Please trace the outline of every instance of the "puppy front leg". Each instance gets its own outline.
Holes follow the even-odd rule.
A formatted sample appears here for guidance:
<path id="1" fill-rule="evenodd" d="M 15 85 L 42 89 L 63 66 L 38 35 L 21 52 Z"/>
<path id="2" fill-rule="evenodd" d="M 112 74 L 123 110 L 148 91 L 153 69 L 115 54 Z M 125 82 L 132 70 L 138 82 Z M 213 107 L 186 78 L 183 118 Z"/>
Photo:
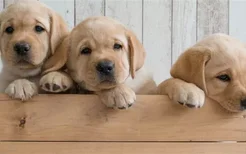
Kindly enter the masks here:
<path id="1" fill-rule="evenodd" d="M 194 84 L 192 83 L 188 83 L 180 79 L 175 78 L 171 78 L 162 82 L 158 87 L 158 92 L 159 94 L 168 95 L 171 100 L 176 103 L 187 106 L 187 107 L 194 108 L 194 107 L 199 108 L 203 106 L 205 101 L 205 94 L 203 90 L 202 90 Z"/>
<path id="2" fill-rule="evenodd" d="M 5 93 L 9 95 L 11 97 L 15 99 L 21 99 L 19 100 L 25 101 L 29 99 L 33 96 L 37 94 L 38 94 L 38 89 L 35 83 L 28 81 L 30 80 L 24 79 L 18 79 L 16 80 L 15 80 L 9 84 L 7 88 L 5 89 Z"/>
<path id="3" fill-rule="evenodd" d="M 123 84 L 119 84 L 121 85 L 118 85 L 114 88 L 107 90 L 103 90 L 95 93 L 99 94 L 98 95 L 102 103 L 104 103 L 107 107 L 114 108 L 122 109 L 126 109 L 132 106 L 134 103 L 136 99 L 136 97 L 135 93 L 132 89 L 127 86 Z"/>

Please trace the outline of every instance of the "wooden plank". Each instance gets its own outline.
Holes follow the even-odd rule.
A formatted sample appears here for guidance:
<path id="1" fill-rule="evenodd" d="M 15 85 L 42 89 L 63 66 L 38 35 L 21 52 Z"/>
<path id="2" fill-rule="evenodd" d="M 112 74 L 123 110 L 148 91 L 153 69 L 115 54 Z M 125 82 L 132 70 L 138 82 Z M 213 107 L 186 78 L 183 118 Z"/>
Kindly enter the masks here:
<path id="1" fill-rule="evenodd" d="M 176 61 L 180 54 L 187 48 L 195 44 L 196 40 L 196 0 L 174 0 L 173 3 L 173 16 L 172 35 L 172 64 Z"/>
<path id="2" fill-rule="evenodd" d="M 18 101 L 11 100 L 6 95 L 0 95 L 0 140 L 5 141 L 15 140 L 32 141 L 222 141 L 226 140 L 241 141 L 246 141 L 246 112 L 235 114 L 229 113 L 216 103 L 208 100 L 204 107 L 200 109 L 190 109 L 173 103 L 165 96 L 152 95 L 148 96 L 138 96 L 136 104 L 128 110 L 117 110 L 109 109 L 99 102 L 97 96 L 89 95 L 43 95 L 35 97 L 31 101 L 23 103 Z"/>
<path id="3" fill-rule="evenodd" d="M 2 11 L 4 7 L 4 0 L 0 0 L 0 11 Z"/>
<path id="4" fill-rule="evenodd" d="M 229 30 L 229 26 L 228 28 L 229 22 L 229 8 L 228 4 L 229 4 L 228 0 L 198 0 L 198 8 L 197 35 L 197 39 L 199 40 L 203 38 L 205 36 L 213 33 L 217 33 L 219 32 L 228 34 Z"/>
<path id="5" fill-rule="evenodd" d="M 230 35 L 235 37 L 245 42 L 246 42 L 246 30 L 245 32 L 246 22 L 245 18 L 246 12 L 246 1 L 244 0 L 230 0 L 229 9 L 229 33 Z"/>
<path id="6" fill-rule="evenodd" d="M 75 16 L 76 20 L 76 25 L 86 18 L 90 16 L 100 16 L 104 15 L 104 12 L 105 0 L 75 0 L 76 12 Z"/>
<path id="7" fill-rule="evenodd" d="M 54 0 L 38 0 L 44 3 L 57 12 L 64 18 L 68 25 L 71 30 L 74 26 L 74 1 L 72 0 L 58 0 L 60 1 Z"/>
<path id="8" fill-rule="evenodd" d="M 166 79 L 170 77 L 169 71 L 171 67 L 171 31 L 172 33 L 171 26 L 171 9 L 172 4 L 171 0 L 152 0 L 154 1 L 147 0 L 143 0 L 143 43 L 145 47 L 147 53 L 146 64 L 145 62 L 146 67 L 154 73 L 154 78 L 157 83 L 157 84 Z"/>
<path id="9" fill-rule="evenodd" d="M 79 154 L 83 153 L 90 154 L 111 154 L 115 153 L 120 154 L 161 154 L 165 153 L 170 154 L 246 154 L 246 143 L 147 143 L 128 143 L 124 142 L 114 143 L 87 142 L 83 143 L 61 142 L 57 143 L 31 142 L 0 142 L 0 153 L 5 154 L 16 154 L 17 150 L 19 154 L 57 154 L 55 153 L 64 154 Z"/>
<path id="10" fill-rule="evenodd" d="M 119 21 L 125 25 L 129 28 L 132 29 L 139 39 L 141 42 L 142 40 L 142 0 L 135 0 L 131 1 L 127 0 L 106 0 L 105 13 L 105 15 L 113 18 Z"/>

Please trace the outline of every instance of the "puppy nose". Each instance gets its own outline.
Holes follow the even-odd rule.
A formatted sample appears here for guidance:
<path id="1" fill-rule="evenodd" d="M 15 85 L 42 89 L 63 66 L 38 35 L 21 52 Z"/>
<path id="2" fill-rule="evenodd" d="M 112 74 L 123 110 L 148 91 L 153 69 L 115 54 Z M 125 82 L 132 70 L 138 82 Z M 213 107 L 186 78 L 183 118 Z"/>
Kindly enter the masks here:
<path id="1" fill-rule="evenodd" d="M 18 55 L 23 56 L 27 55 L 27 54 L 30 49 L 31 48 L 29 44 L 25 42 L 18 42 L 20 43 L 16 43 L 14 46 L 14 49 Z"/>
<path id="2" fill-rule="evenodd" d="M 98 63 L 96 67 L 97 71 L 104 75 L 111 75 L 114 71 L 114 63 L 113 63 L 110 61 L 102 61 Z"/>
<path id="3" fill-rule="evenodd" d="M 240 104 L 242 109 L 246 109 L 246 99 L 242 100 L 241 99 L 241 104 Z"/>

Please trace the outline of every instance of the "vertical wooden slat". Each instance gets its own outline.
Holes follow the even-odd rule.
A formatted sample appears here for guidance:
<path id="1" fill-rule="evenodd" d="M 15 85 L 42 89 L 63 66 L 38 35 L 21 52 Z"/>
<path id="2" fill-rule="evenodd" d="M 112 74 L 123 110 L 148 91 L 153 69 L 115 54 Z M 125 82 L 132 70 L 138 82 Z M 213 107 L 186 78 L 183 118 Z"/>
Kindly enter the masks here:
<path id="1" fill-rule="evenodd" d="M 2 11 L 4 7 L 4 0 L 0 0 L 0 11 Z"/>
<path id="2" fill-rule="evenodd" d="M 230 35 L 235 37 L 245 42 L 246 42 L 246 29 L 245 31 L 246 25 L 246 19 L 245 21 L 246 13 L 246 1 L 244 0 L 230 0 L 229 7 L 229 33 Z"/>
<path id="3" fill-rule="evenodd" d="M 205 36 L 213 33 L 217 33 L 219 32 L 224 33 L 228 33 L 229 31 L 229 18 L 228 13 L 229 15 L 228 9 L 229 11 L 229 5 L 228 7 L 229 1 L 227 0 L 198 0 L 197 8 L 198 10 L 197 33 L 197 39 L 199 40 L 203 38 Z"/>
<path id="4" fill-rule="evenodd" d="M 196 0 L 173 0 L 173 11 L 172 38 L 172 63 L 174 63 L 177 59 L 180 54 L 187 48 L 192 45 L 195 44 L 196 40 Z"/>
<path id="5" fill-rule="evenodd" d="M 147 52 L 146 65 L 146 67 L 154 73 L 154 78 L 157 83 L 159 83 L 165 79 L 170 78 L 169 71 L 171 67 L 171 30 L 172 26 L 171 23 L 172 1 L 170 0 L 144 0 L 143 7 L 143 41 L 145 48 Z"/>
<path id="6" fill-rule="evenodd" d="M 104 15 L 104 10 L 105 0 L 75 0 L 76 14 L 75 13 L 76 24 L 77 24 L 86 18 L 90 16 L 99 16 Z"/>
<path id="7" fill-rule="evenodd" d="M 3 0 L 4 2 L 4 8 L 5 8 L 9 5 L 16 1 L 17 0 Z"/>
<path id="8" fill-rule="evenodd" d="M 105 15 L 113 18 L 116 19 L 128 27 L 133 30 L 138 37 L 141 42 L 142 40 L 142 0 L 106 0 L 105 11 Z"/>
<path id="9" fill-rule="evenodd" d="M 57 12 L 63 17 L 69 26 L 70 29 L 72 29 L 74 25 L 74 0 L 58 0 L 60 1 L 52 0 L 38 0 L 44 3 Z"/>

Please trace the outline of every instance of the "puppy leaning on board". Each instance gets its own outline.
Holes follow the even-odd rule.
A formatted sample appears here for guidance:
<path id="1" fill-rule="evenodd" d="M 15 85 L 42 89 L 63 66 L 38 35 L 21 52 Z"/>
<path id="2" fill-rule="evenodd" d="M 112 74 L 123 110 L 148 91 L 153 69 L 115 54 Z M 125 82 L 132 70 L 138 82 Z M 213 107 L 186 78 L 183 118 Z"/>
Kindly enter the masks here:
<path id="1" fill-rule="evenodd" d="M 61 57 L 59 53 L 55 52 L 55 50 L 68 33 L 68 29 L 65 22 L 58 14 L 47 7 L 43 4 L 37 1 L 22 0 L 8 6 L 0 15 L 1 36 L 0 41 L 1 57 L 3 65 L 2 71 L 0 75 L 0 91 L 6 93 L 10 96 L 17 99 L 26 100 L 39 92 L 39 81 L 41 72 L 58 66 L 53 64 L 52 62 Z M 71 79 L 66 74 L 58 72 L 52 72 L 53 75 L 49 75 L 49 77 L 57 78 L 55 81 L 64 82 L 68 85 L 72 83 Z"/>
<path id="2" fill-rule="evenodd" d="M 98 94 L 100 99 L 106 106 L 114 108 L 125 109 L 131 106 L 136 100 L 136 94 L 152 94 L 156 92 L 156 85 L 151 76 L 144 68 L 145 55 L 145 51 L 142 45 L 133 32 L 132 32 L 120 23 L 108 17 L 90 17 L 76 26 L 62 44 L 59 53 L 63 53 L 63 55 L 67 55 L 67 69 L 72 78 L 78 85 L 82 89 Z M 44 82 L 43 85 L 48 84 Z M 48 91 L 51 89 L 45 89 Z"/>
<path id="3" fill-rule="evenodd" d="M 161 94 L 167 94 L 173 101 L 189 107 L 202 107 L 205 100 L 205 95 L 210 98 L 216 101 L 227 110 L 234 112 L 242 111 L 246 109 L 246 76 L 245 78 L 246 70 L 246 45 L 238 40 L 225 34 L 214 34 L 205 38 L 184 52 L 178 59 L 171 69 L 171 74 L 173 78 L 171 78 L 161 83 L 158 87 L 158 92 Z"/>

